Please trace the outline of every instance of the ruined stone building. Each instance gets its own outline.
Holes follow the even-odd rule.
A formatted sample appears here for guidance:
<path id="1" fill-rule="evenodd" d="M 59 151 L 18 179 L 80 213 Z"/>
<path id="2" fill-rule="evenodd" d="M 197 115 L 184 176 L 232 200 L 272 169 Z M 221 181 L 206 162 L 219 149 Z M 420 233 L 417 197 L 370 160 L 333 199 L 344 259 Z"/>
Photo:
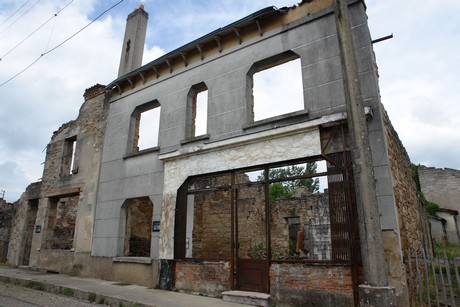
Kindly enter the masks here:
<path id="1" fill-rule="evenodd" d="M 421 190 L 427 199 L 438 204 L 440 208 L 436 212 L 437 218 L 432 218 L 431 224 L 433 240 L 439 243 L 443 243 L 460 244 L 460 234 L 458 222 L 458 216 L 460 209 L 460 171 L 455 169 L 427 167 L 423 165 L 417 166 Z"/>
<path id="2" fill-rule="evenodd" d="M 288 8 L 267 7 L 199 38 L 145 65 L 141 64 L 148 15 L 141 6 L 128 16 L 118 77 L 106 87 L 98 85 L 86 90 L 79 116 L 56 131 L 48 145 L 42 181 L 30 186 L 22 198 L 7 263 L 158 288 L 219 297 L 226 291 L 237 290 L 268 293 L 272 303 L 282 306 L 349 306 L 358 303 L 361 285 L 367 284 L 367 270 L 362 261 L 369 247 L 360 238 L 359 226 L 367 223 L 359 217 L 355 195 L 353 162 L 347 123 L 346 92 L 333 1 L 302 1 L 299 5 Z M 406 151 L 399 140 L 380 101 L 376 65 L 363 1 L 350 0 L 349 15 L 363 103 L 365 107 L 380 218 L 380 229 L 386 266 L 382 284 L 372 286 L 391 291 L 400 307 L 409 305 L 408 277 L 402 260 L 408 248 L 420 248 L 424 245 L 418 201 Z M 263 73 L 279 74 L 275 69 L 292 64 L 299 76 L 280 76 L 280 81 L 271 85 L 267 97 L 275 96 L 279 99 L 273 107 L 266 107 L 264 97 L 255 93 Z M 301 103 L 291 109 L 283 98 L 296 89 L 279 85 L 284 77 L 297 84 Z M 154 138 L 145 133 L 144 126 L 154 133 Z"/>

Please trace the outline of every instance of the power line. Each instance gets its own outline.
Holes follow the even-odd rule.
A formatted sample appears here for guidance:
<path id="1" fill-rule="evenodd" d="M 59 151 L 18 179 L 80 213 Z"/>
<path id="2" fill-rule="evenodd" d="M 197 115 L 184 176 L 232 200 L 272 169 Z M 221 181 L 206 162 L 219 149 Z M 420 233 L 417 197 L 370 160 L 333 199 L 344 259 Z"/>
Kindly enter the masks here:
<path id="1" fill-rule="evenodd" d="M 11 18 L 21 9 L 31 0 L 28 0 L 22 5 L 7 18 L 0 24 L 0 27 Z"/>
<path id="2" fill-rule="evenodd" d="M 7 27 L 1 32 L 0 31 L 0 35 L 2 34 L 12 26 L 26 14 L 38 4 L 41 0 L 39 0 L 36 2 L 28 9 L 14 21 Z"/>
<path id="3" fill-rule="evenodd" d="M 114 8 L 124 1 L 125 0 L 120 0 L 120 1 L 113 5 L 109 8 L 104 11 L 89 23 L 69 37 L 48 51 L 47 51 L 42 54 L 35 60 L 30 64 L 19 72 L 1 84 L 0 83 L 0 87 L 4 86 L 6 84 L 27 70 L 36 63 L 42 58 L 46 55 L 50 53 L 58 48 L 77 35 L 92 24 L 102 16 L 106 13 Z"/>
<path id="4" fill-rule="evenodd" d="M 60 13 L 71 4 L 74 0 L 72 0 L 67 4 L 60 10 L 51 17 L 41 25 L 35 30 L 31 33 L 15 46 L 6 53 L 0 58 L 0 61 L 4 60 L 4 58 L 18 47 L 42 28 L 43 27 L 50 21 L 54 18 L 56 18 L 59 13 Z M 49 46 L 49 42 L 48 40 L 48 44 Z M 51 34 L 50 37 L 51 39 Z"/>

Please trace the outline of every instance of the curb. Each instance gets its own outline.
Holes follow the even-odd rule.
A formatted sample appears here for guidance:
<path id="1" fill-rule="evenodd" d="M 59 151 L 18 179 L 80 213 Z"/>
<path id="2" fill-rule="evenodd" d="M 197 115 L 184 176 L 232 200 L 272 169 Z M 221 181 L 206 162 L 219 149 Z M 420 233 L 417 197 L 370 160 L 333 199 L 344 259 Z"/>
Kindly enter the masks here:
<path id="1" fill-rule="evenodd" d="M 103 295 L 70 287 L 64 287 L 41 281 L 37 281 L 4 276 L 0 276 L 0 282 L 33 289 L 36 290 L 75 298 L 84 301 L 105 306 L 120 307 L 155 307 L 155 305 L 148 305 L 141 303 L 129 301 L 122 299 Z"/>

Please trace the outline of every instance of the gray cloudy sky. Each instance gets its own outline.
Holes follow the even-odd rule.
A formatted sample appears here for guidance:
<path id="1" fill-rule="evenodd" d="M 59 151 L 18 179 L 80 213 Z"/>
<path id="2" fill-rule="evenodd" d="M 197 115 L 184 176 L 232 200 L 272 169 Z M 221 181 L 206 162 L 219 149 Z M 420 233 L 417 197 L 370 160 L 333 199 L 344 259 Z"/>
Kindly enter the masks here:
<path id="1" fill-rule="evenodd" d="M 0 87 L 0 190 L 6 190 L 5 198 L 12 202 L 19 198 L 27 185 L 41 178 L 46 145 L 54 132 L 64 123 L 76 118 L 83 99 L 83 90 L 97 83 L 106 84 L 116 78 L 126 16 L 142 2 L 150 15 L 144 59 L 145 63 L 190 41 L 267 6 L 291 6 L 299 1 L 293 0 L 217 0 L 213 1 L 195 0 L 149 0 L 141 1 L 125 0 L 82 32 L 57 49 L 45 56 L 18 77 Z M 374 46 L 379 68 L 382 101 L 413 162 L 438 167 L 460 168 L 460 136 L 459 127 L 460 69 L 460 24 L 458 20 L 460 1 L 454 0 L 423 2 L 412 0 L 403 1 L 389 0 L 385 1 L 369 0 L 366 4 L 373 39 L 394 33 L 393 39 L 379 43 Z M 87 24 L 102 12 L 119 1 L 75 0 L 46 0 L 36 1 L 0 0 L 0 85 Z M 41 29 L 25 41 L 21 41 L 42 25 Z M 53 14 L 70 4 L 54 18 Z M 24 4 L 23 8 L 11 15 Z"/>

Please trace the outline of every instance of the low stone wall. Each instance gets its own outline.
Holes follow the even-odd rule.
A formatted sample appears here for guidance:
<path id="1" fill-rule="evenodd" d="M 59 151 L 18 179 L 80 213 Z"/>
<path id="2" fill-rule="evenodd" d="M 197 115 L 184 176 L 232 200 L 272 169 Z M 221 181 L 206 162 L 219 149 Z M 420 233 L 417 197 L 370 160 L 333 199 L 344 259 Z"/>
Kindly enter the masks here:
<path id="1" fill-rule="evenodd" d="M 230 275 L 230 262 L 226 261 L 211 262 L 209 261 L 197 262 L 177 261 L 175 265 L 175 290 L 196 294 L 203 294 L 207 296 L 220 297 L 221 293 L 225 291 L 231 290 Z"/>
<path id="2" fill-rule="evenodd" d="M 325 266 L 296 263 L 272 263 L 270 267 L 270 287 L 271 301 L 278 306 L 306 306 L 308 301 L 308 306 L 353 306 L 354 302 L 353 297 L 353 291 L 352 272 L 351 267 L 341 266 Z"/>

